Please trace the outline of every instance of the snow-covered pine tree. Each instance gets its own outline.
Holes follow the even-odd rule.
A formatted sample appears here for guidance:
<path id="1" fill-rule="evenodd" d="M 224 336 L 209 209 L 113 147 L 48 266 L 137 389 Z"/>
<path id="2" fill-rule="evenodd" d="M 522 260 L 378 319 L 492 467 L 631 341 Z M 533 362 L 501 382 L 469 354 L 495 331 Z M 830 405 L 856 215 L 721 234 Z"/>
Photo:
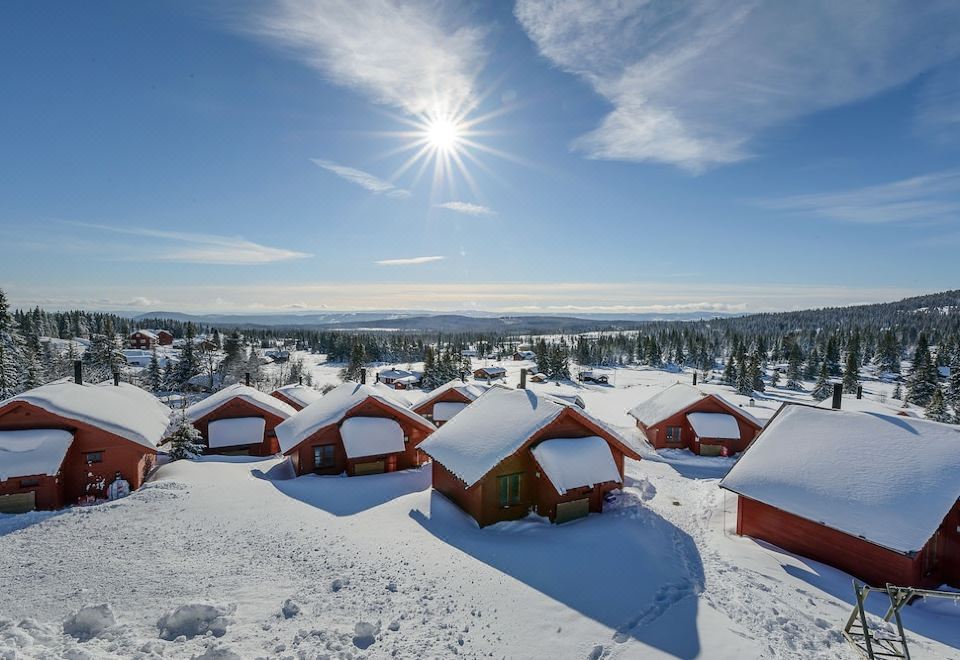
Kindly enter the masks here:
<path id="1" fill-rule="evenodd" d="M 848 353 L 842 381 L 844 392 L 849 393 L 856 393 L 859 383 L 859 363 L 856 352 L 851 350 Z"/>
<path id="2" fill-rule="evenodd" d="M 833 387 L 830 381 L 830 377 L 829 366 L 826 360 L 821 363 L 820 372 L 813 387 L 812 396 L 816 401 L 822 401 L 831 396 Z"/>
<path id="3" fill-rule="evenodd" d="M 170 448 L 168 454 L 171 461 L 190 459 L 203 454 L 204 448 L 202 441 L 202 435 L 187 418 L 185 414 L 181 413 L 177 427 L 169 439 Z"/>
<path id="4" fill-rule="evenodd" d="M 435 355 L 433 348 L 429 345 L 424 347 L 424 367 L 421 379 L 422 386 L 427 389 L 433 389 L 442 384 L 439 380 Z"/>
<path id="5" fill-rule="evenodd" d="M 774 369 L 770 377 L 770 386 L 775 387 L 779 386 L 780 378 L 778 369 Z"/>
<path id="6" fill-rule="evenodd" d="M 950 422 L 951 416 L 946 406 L 942 390 L 937 386 L 931 394 L 929 403 L 925 409 L 925 415 L 927 419 L 939 422 Z"/>
<path id="7" fill-rule="evenodd" d="M 934 391 L 938 386 L 939 375 L 936 366 L 931 358 L 928 341 L 925 333 L 921 333 L 917 341 L 912 368 L 907 383 L 907 390 L 906 401 L 924 407 L 929 404 Z"/>
<path id="8" fill-rule="evenodd" d="M 23 343 L 12 316 L 9 312 L 9 305 L 4 291 L 0 288 L 0 401 L 20 393 L 25 387 L 27 375 L 24 366 L 24 358 Z"/>
<path id="9" fill-rule="evenodd" d="M 156 348 L 152 351 L 151 359 L 147 369 L 146 380 L 148 388 L 155 393 L 162 391 L 163 379 Z"/>
<path id="10" fill-rule="evenodd" d="M 952 363 L 950 366 L 950 377 L 948 383 L 945 397 L 948 404 L 952 406 L 957 416 L 960 417 L 960 350 L 956 350 Z"/>
<path id="11" fill-rule="evenodd" d="M 801 378 L 802 380 L 802 373 L 801 369 L 803 358 L 801 350 L 799 346 L 796 342 L 792 342 L 788 354 L 788 362 L 787 379 L 786 388 L 797 391 L 802 390 Z"/>
<path id="12" fill-rule="evenodd" d="M 722 377 L 723 382 L 728 385 L 733 385 L 736 383 L 737 375 L 733 357 L 732 355 L 728 358 Z"/>
<path id="13" fill-rule="evenodd" d="M 340 375 L 341 380 L 359 382 L 366 358 L 365 349 L 363 343 L 358 340 L 352 345 L 348 364 L 341 370 Z M 255 357 L 255 351 L 251 350 L 251 355 Z"/>
<path id="14" fill-rule="evenodd" d="M 195 340 L 195 331 L 192 322 L 188 322 L 185 329 L 184 341 L 180 351 L 179 360 L 173 370 L 173 376 L 174 384 L 176 389 L 181 389 L 186 386 L 189 380 L 200 371 Z"/>
<path id="15" fill-rule="evenodd" d="M 903 399 L 903 395 L 901 383 L 897 382 L 894 389 L 892 396 L 894 399 L 901 400 Z"/>

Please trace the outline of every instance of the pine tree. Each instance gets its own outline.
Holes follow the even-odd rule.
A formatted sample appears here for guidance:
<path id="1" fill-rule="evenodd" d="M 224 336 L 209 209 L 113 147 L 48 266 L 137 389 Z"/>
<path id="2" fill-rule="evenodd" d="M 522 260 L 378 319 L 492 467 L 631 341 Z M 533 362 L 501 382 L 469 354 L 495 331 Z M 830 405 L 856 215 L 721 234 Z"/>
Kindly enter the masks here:
<path id="1" fill-rule="evenodd" d="M 950 378 L 948 382 L 946 394 L 946 400 L 953 408 L 959 419 L 960 417 L 960 349 L 955 354 L 950 369 Z"/>
<path id="2" fill-rule="evenodd" d="M 931 420 L 941 422 L 949 422 L 951 417 L 946 407 L 943 394 L 940 388 L 936 387 L 932 392 L 929 403 L 925 410 L 925 416 Z"/>
<path id="3" fill-rule="evenodd" d="M 934 391 L 938 386 L 939 375 L 936 367 L 931 358 L 926 334 L 921 333 L 918 339 L 914 355 L 913 363 L 907 385 L 907 393 L 906 400 L 917 405 L 925 407 L 929 404 Z"/>
<path id="4" fill-rule="evenodd" d="M 176 429 L 169 439 L 170 448 L 168 452 L 169 460 L 174 461 L 184 459 L 190 459 L 203 454 L 204 448 L 202 441 L 202 435 L 187 418 L 185 414 L 182 414 Z"/>
<path id="5" fill-rule="evenodd" d="M 354 342 L 350 352 L 349 361 L 347 365 L 341 370 L 340 375 L 341 380 L 359 382 L 366 358 L 364 345 L 359 340 Z M 255 355 L 255 350 L 250 352 Z"/>
<path id="6" fill-rule="evenodd" d="M 822 401 L 831 396 L 833 387 L 830 381 L 829 365 L 826 361 L 822 361 L 821 368 L 818 377 L 813 387 L 812 396 L 816 401 Z"/>
<path id="7" fill-rule="evenodd" d="M 901 400 L 903 399 L 903 394 L 901 384 L 897 382 L 894 389 L 892 396 L 894 399 Z"/>
<path id="8" fill-rule="evenodd" d="M 789 360 L 787 374 L 787 381 L 786 388 L 797 391 L 802 390 L 801 380 L 802 376 L 801 367 L 803 359 L 801 351 L 797 343 L 792 341 L 788 355 Z"/>
<path id="9" fill-rule="evenodd" d="M 179 360 L 173 372 L 173 378 L 176 389 L 183 388 L 193 376 L 199 372 L 199 367 L 196 350 L 195 337 L 195 331 L 192 323 L 188 321 L 185 331 L 184 342 L 180 351 Z"/>
<path id="10" fill-rule="evenodd" d="M 733 356 L 731 355 L 728 359 L 722 377 L 723 382 L 728 385 L 734 385 L 737 379 Z"/>
<path id="11" fill-rule="evenodd" d="M 442 384 L 439 377 L 434 351 L 431 346 L 426 346 L 424 350 L 424 370 L 421 378 L 421 382 L 424 388 L 432 390 Z"/>
<path id="12" fill-rule="evenodd" d="M 24 366 L 24 360 L 23 343 L 10 312 L 5 292 L 0 288 L 0 400 L 14 396 L 22 391 L 25 387 L 27 376 Z"/>
<path id="13" fill-rule="evenodd" d="M 848 352 L 842 381 L 844 392 L 849 393 L 856 393 L 859 383 L 859 365 L 857 357 L 857 353 L 853 351 Z"/>
<path id="14" fill-rule="evenodd" d="M 155 347 L 152 352 L 151 359 L 147 371 L 147 384 L 150 390 L 155 393 L 161 391 L 163 383 L 162 375 L 156 349 Z"/>

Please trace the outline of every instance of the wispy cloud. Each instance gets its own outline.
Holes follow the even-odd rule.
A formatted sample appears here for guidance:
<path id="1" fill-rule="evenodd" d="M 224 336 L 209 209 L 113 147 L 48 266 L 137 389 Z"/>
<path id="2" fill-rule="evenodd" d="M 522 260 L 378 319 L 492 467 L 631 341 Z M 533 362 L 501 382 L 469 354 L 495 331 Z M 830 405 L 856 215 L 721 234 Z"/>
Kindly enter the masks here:
<path id="1" fill-rule="evenodd" d="M 960 62 L 952 65 L 943 67 L 926 80 L 918 95 L 915 124 L 918 133 L 941 143 L 955 143 L 960 141 Z"/>
<path id="2" fill-rule="evenodd" d="M 752 157 L 751 140 L 763 129 L 824 109 L 857 101 L 897 86 L 957 56 L 960 44 L 955 36 L 960 27 L 960 15 L 953 0 L 875 2 L 871 0 L 818 0 L 796 3 L 725 0 L 696 0 L 684 3 L 627 2 L 607 0 L 584 3 L 569 0 L 518 0 L 514 13 L 543 56 L 562 69 L 583 78 L 614 106 L 598 127 L 573 143 L 590 158 L 667 163 L 695 171 Z"/>
<path id="3" fill-rule="evenodd" d="M 393 106 L 412 114 L 424 114 L 442 103 L 456 108 L 473 103 L 475 78 L 485 58 L 485 29 L 463 22 L 470 12 L 454 2 L 371 0 L 278 0 L 248 14 L 242 22 L 243 29 L 286 50 L 334 82 L 369 95 L 377 102 Z"/>
<path id="4" fill-rule="evenodd" d="M 496 211 L 488 207 L 472 203 L 460 201 L 451 201 L 435 205 L 438 207 L 464 214 L 478 216 L 491 216 L 496 215 Z"/>
<path id="5" fill-rule="evenodd" d="M 381 194 L 395 198 L 405 198 L 410 196 L 410 192 L 364 171 L 352 167 L 340 165 L 327 160 L 317 159 L 310 159 L 314 164 L 350 182 L 360 186 L 376 194 Z"/>
<path id="6" fill-rule="evenodd" d="M 155 261 L 229 265 L 258 265 L 311 257 L 311 254 L 282 248 L 271 247 L 236 237 L 177 231 L 167 231 L 144 228 L 112 226 L 92 223 L 70 222 L 65 223 L 87 229 L 156 239 L 156 243 L 145 249 L 141 246 L 131 248 L 129 252 L 137 261 Z"/>
<path id="7" fill-rule="evenodd" d="M 874 224 L 925 221 L 939 221 L 955 218 L 960 214 L 960 170 L 949 170 L 914 177 L 880 185 L 869 186 L 845 191 L 802 195 L 773 199 L 758 200 L 755 204 L 768 209 L 814 215 L 839 221 Z"/>
<path id="8" fill-rule="evenodd" d="M 377 265 L 384 266 L 393 266 L 416 265 L 443 260 L 447 257 L 441 256 L 419 256 L 421 257 L 403 258 L 380 260 L 373 262 Z"/>

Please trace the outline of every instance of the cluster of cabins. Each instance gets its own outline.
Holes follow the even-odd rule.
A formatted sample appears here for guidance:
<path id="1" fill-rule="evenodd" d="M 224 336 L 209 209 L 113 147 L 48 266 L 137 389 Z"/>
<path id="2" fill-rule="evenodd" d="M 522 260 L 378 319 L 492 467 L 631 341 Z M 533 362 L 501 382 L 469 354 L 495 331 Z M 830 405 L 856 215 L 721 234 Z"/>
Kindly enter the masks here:
<path id="1" fill-rule="evenodd" d="M 389 383 L 346 382 L 324 394 L 303 385 L 287 385 L 267 394 L 240 383 L 223 389 L 184 410 L 187 418 L 200 432 L 208 454 L 286 455 L 297 475 L 368 475 L 410 469 L 431 462 L 432 486 L 483 526 L 535 514 L 559 523 L 602 511 L 613 490 L 623 487 L 625 459 L 641 460 L 638 446 L 588 412 L 581 399 L 488 383 L 451 381 L 410 406 Z M 960 427 L 889 414 L 785 404 L 766 425 L 722 396 L 677 383 L 628 411 L 653 449 L 686 449 L 698 455 L 741 455 L 720 485 L 738 498 L 737 532 L 837 567 L 871 583 L 913 586 L 960 585 Z M 50 508 L 103 499 L 115 480 L 138 489 L 155 462 L 157 448 L 167 435 L 172 412 L 150 394 L 130 385 L 92 385 L 63 381 L 40 387 L 0 403 L 0 512 Z"/>

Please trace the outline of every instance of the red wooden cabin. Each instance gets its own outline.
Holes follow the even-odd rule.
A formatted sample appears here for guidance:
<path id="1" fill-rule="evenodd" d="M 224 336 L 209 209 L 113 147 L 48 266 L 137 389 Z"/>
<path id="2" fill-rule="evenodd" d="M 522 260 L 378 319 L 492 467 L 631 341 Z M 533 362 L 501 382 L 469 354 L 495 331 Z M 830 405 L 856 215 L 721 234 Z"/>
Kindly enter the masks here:
<path id="1" fill-rule="evenodd" d="M 762 429 L 761 423 L 744 410 L 716 394 L 708 394 L 695 387 L 683 384 L 675 384 L 634 407 L 628 414 L 635 418 L 638 426 L 655 449 L 676 448 L 685 448 L 696 454 L 707 455 L 731 454 L 743 451 Z"/>
<path id="2" fill-rule="evenodd" d="M 934 587 L 944 583 L 960 588 L 960 427 L 898 416 L 834 410 L 790 404 L 783 406 L 719 485 L 738 495 L 737 532 L 839 568 L 876 587 L 889 583 L 900 586 Z"/>
<path id="3" fill-rule="evenodd" d="M 492 388 L 421 444 L 421 449 L 433 459 L 433 487 L 458 505 L 482 526 L 524 517 L 533 511 L 558 523 L 602 511 L 605 494 L 622 486 L 625 456 L 639 461 L 640 456 L 618 435 L 578 407 L 523 389 Z"/>
<path id="4" fill-rule="evenodd" d="M 279 399 L 293 408 L 298 412 L 307 406 L 323 397 L 321 392 L 311 387 L 299 384 L 290 384 L 278 388 L 271 392 L 271 396 Z"/>
<path id="5" fill-rule="evenodd" d="M 149 393 L 132 385 L 82 385 L 61 381 L 30 390 L 0 404 L 0 512 L 15 512 L 37 509 L 54 509 L 86 500 L 105 499 L 107 486 L 114 481 L 118 472 L 134 489 L 139 488 L 155 461 L 156 447 L 162 440 L 169 424 L 170 410 Z"/>
<path id="6" fill-rule="evenodd" d="M 205 453 L 214 454 L 269 456 L 279 452 L 275 430 L 277 426 L 297 412 L 294 408 L 277 398 L 245 385 L 238 383 L 223 389 L 187 408 L 185 417 L 200 431 L 206 446 Z"/>
<path id="7" fill-rule="evenodd" d="M 465 383 L 459 380 L 453 380 L 429 392 L 427 397 L 413 406 L 412 411 L 432 421 L 438 427 L 449 421 L 488 389 L 486 385 L 470 383 Z"/>
<path id="8" fill-rule="evenodd" d="M 281 451 L 289 457 L 297 476 L 311 473 L 331 475 L 345 473 L 350 476 L 389 472 L 417 467 L 423 462 L 417 446 L 435 429 L 429 422 L 392 399 L 383 396 L 371 386 L 348 382 L 339 386 L 276 428 Z"/>
<path id="9" fill-rule="evenodd" d="M 158 335 L 150 330 L 140 329 L 130 334 L 127 341 L 128 347 L 134 349 L 141 349 L 148 350 L 154 348 L 158 343 Z"/>
<path id="10" fill-rule="evenodd" d="M 157 338 L 157 343 L 160 345 L 172 345 L 174 338 L 172 333 L 166 330 L 159 330 L 156 332 Z"/>

